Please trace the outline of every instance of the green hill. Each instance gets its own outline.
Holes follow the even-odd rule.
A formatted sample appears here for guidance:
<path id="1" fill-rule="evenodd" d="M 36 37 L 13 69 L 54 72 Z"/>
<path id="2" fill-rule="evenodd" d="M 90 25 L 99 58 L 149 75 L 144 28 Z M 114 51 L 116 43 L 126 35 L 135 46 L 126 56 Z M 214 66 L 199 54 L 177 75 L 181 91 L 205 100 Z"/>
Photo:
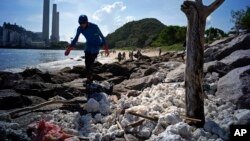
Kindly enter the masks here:
<path id="1" fill-rule="evenodd" d="M 153 18 L 147 18 L 145 19 L 141 19 L 143 20 L 129 22 L 124 25 L 120 28 L 118 29 L 114 32 L 110 34 L 108 34 L 106 38 L 110 47 L 110 48 L 119 47 L 129 47 L 133 46 L 138 47 L 142 47 L 150 45 L 153 41 L 166 26 L 158 20 Z"/>

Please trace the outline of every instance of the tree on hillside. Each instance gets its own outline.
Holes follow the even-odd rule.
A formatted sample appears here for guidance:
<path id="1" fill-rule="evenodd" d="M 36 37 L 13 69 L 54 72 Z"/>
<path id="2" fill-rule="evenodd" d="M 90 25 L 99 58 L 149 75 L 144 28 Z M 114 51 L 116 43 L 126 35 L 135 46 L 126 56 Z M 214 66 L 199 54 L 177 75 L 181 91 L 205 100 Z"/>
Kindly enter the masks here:
<path id="1" fill-rule="evenodd" d="M 186 103 L 186 113 L 187 117 L 195 118 L 201 120 L 201 122 L 195 122 L 193 121 L 189 123 L 201 128 L 205 124 L 204 107 L 204 94 L 202 89 L 203 69 L 204 38 L 206 19 L 210 14 L 222 4 L 226 0 L 216 0 L 208 6 L 203 5 L 202 0 L 196 0 L 194 1 L 184 1 L 182 5 L 181 4 L 181 9 L 185 14 L 188 20 L 187 33 L 187 39 L 186 43 L 187 53 L 186 65 L 185 74 L 185 81 Z"/>
<path id="2" fill-rule="evenodd" d="M 152 46 L 156 46 L 171 45 L 178 43 L 182 43 L 185 39 L 186 33 L 186 27 L 174 26 L 168 26 L 164 28 L 160 33 L 155 41 L 152 45 Z"/>
<path id="3" fill-rule="evenodd" d="M 250 8 L 249 6 L 245 9 L 247 10 L 240 9 L 242 10 L 235 11 L 231 11 L 232 19 L 233 24 L 234 22 L 234 26 L 233 29 L 237 32 L 235 33 L 239 33 L 240 30 L 247 30 L 247 32 L 250 32 Z"/>
<path id="4" fill-rule="evenodd" d="M 143 20 L 129 22 L 124 25 L 120 28 L 115 31 L 114 33 L 108 34 L 106 38 L 110 48 L 119 47 L 130 47 L 134 46 L 139 47 L 143 47 L 148 45 L 151 44 L 152 41 L 154 37 L 156 37 L 165 26 L 165 25 L 160 22 L 159 20 L 152 18 L 147 18 L 145 19 L 141 19 Z"/>
<path id="5" fill-rule="evenodd" d="M 225 37 L 228 35 L 222 30 L 217 28 L 211 27 L 205 31 L 206 38 L 206 42 L 213 41 L 217 39 L 219 39 L 223 37 Z"/>

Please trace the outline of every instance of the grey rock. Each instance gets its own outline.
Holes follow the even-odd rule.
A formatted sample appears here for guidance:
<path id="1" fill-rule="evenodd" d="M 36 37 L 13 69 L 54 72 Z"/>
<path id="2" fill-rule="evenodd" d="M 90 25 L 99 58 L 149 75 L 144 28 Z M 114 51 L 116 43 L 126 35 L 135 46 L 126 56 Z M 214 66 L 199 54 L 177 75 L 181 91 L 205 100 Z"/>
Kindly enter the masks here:
<path id="1" fill-rule="evenodd" d="M 89 112 L 97 112 L 101 109 L 99 109 L 99 104 L 95 99 L 91 98 L 90 98 L 87 103 L 86 106 L 86 110 Z"/>
<path id="2" fill-rule="evenodd" d="M 126 80 L 119 84 L 121 88 L 123 87 L 128 89 L 135 90 L 141 90 L 147 87 L 149 87 L 154 84 L 157 84 L 161 82 L 165 79 L 165 74 L 161 73 L 155 73 L 155 74 L 140 78 L 136 79 L 134 79 Z"/>
<path id="3" fill-rule="evenodd" d="M 26 106 L 33 104 L 32 103 L 30 99 L 26 97 L 21 95 L 13 90 L 9 89 L 4 89 L 6 90 L 0 90 L 0 109 L 3 110 L 8 110 L 16 108 L 20 108 Z"/>
<path id="4" fill-rule="evenodd" d="M 40 82 L 33 82 L 26 80 L 22 80 L 24 81 L 19 81 L 19 82 L 13 89 L 17 92 L 23 95 L 30 96 L 38 96 L 43 98 L 47 100 L 49 98 L 55 96 L 55 93 L 64 89 L 61 85 L 57 84 L 46 83 Z"/>
<path id="5" fill-rule="evenodd" d="M 250 83 L 250 65 L 248 66 L 247 66 L 235 69 L 231 71 L 226 75 L 223 77 L 219 79 L 217 89 L 216 95 L 225 100 L 229 100 L 234 103 L 238 105 L 241 103 L 237 103 L 240 97 L 250 93 L 250 87 L 249 89 Z"/>
<path id="6" fill-rule="evenodd" d="M 221 60 L 219 61 L 221 62 L 232 67 L 233 68 L 241 67 L 245 66 L 250 65 L 250 49 L 246 50 L 239 50 L 234 52 L 228 56 L 224 58 Z"/>
<path id="7" fill-rule="evenodd" d="M 18 129 L 20 129 L 20 125 L 16 123 L 10 123 L 4 122 L 0 122 L 0 140 L 3 141 L 7 140 L 16 141 L 29 141 L 29 139 L 26 134 L 26 133 L 21 130 Z"/>
<path id="8" fill-rule="evenodd" d="M 250 123 L 250 110 L 244 109 L 240 109 L 242 110 L 237 110 L 234 115 L 235 115 L 235 116 L 237 119 L 237 124 L 241 125 L 245 125 Z"/>
<path id="9" fill-rule="evenodd" d="M 22 79 L 22 76 L 20 74 L 16 74 L 8 72 L 0 72 L 0 89 L 9 89 L 16 85 L 18 81 L 18 80 Z"/>
<path id="10" fill-rule="evenodd" d="M 203 66 L 204 73 L 210 73 L 215 72 L 219 74 L 221 78 L 223 76 L 233 69 L 233 68 L 228 65 L 226 65 L 226 64 L 216 60 L 217 61 L 213 61 L 205 63 L 204 64 L 204 68 Z"/>
<path id="11" fill-rule="evenodd" d="M 248 94 L 246 94 L 240 97 L 237 102 L 236 105 L 237 103 L 237 108 L 240 109 L 250 109 L 250 103 L 249 105 L 250 101 L 250 93 Z"/>
<path id="12" fill-rule="evenodd" d="M 167 77 L 166 82 L 183 82 L 184 80 L 184 74 L 186 65 L 184 64 L 181 65 L 175 69 L 171 71 L 167 74 Z"/>
<path id="13" fill-rule="evenodd" d="M 175 61 L 170 61 L 166 62 L 163 62 L 159 63 L 159 66 L 162 67 L 162 68 L 167 70 L 170 71 L 175 69 L 182 64 L 182 63 Z"/>
<path id="14" fill-rule="evenodd" d="M 107 66 L 109 72 L 113 74 L 115 76 L 124 76 L 129 77 L 130 76 L 130 72 L 128 68 L 122 66 L 117 63 L 111 63 L 113 64 L 108 64 L 108 68 Z"/>
<path id="15" fill-rule="evenodd" d="M 150 67 L 146 70 L 145 71 L 143 75 L 143 76 L 147 76 L 152 74 L 156 72 L 157 72 L 158 69 L 154 67 Z"/>
<path id="16" fill-rule="evenodd" d="M 63 73 L 57 73 L 59 74 L 52 75 L 51 78 L 51 82 L 55 84 L 61 84 L 66 82 L 70 82 L 78 78 L 80 76 L 77 74 Z"/>
<path id="17" fill-rule="evenodd" d="M 229 134 L 216 123 L 213 121 L 209 120 L 205 122 L 204 126 L 204 130 L 206 131 L 217 135 L 221 138 L 225 140 L 228 140 L 229 138 Z"/>
<path id="18" fill-rule="evenodd" d="M 235 38 L 234 36 L 229 36 L 231 37 L 222 38 L 224 39 L 217 40 L 210 44 L 209 43 L 209 47 L 211 47 L 217 45 L 221 45 L 222 43 L 222 45 L 229 42 Z"/>
<path id="19" fill-rule="evenodd" d="M 246 34 L 240 35 L 235 38 L 229 42 L 223 45 L 224 44 L 217 46 L 211 47 L 205 50 L 204 53 L 204 62 L 207 62 L 216 60 L 220 60 L 231 54 L 233 52 L 237 50 L 245 50 L 250 49 L 250 33 Z"/>

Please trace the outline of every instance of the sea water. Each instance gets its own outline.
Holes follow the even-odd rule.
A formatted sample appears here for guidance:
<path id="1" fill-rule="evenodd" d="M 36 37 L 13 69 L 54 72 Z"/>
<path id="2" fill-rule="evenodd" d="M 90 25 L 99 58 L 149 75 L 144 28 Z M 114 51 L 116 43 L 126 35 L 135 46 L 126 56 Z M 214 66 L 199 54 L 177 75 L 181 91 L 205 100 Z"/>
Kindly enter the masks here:
<path id="1" fill-rule="evenodd" d="M 84 62 L 77 59 L 79 61 L 74 60 L 74 58 L 79 58 L 84 55 L 84 51 L 82 50 L 72 50 L 69 56 L 64 56 L 64 50 L 52 50 L 32 49 L 0 49 L 0 71 L 7 71 L 16 72 L 24 70 L 25 68 L 34 67 L 46 67 L 50 67 L 51 65 L 55 65 L 59 63 L 58 61 L 60 61 L 62 66 L 60 67 L 65 67 L 68 65 L 63 63 L 63 62 L 67 63 L 72 64 L 72 61 L 77 62 L 77 64 L 84 64 Z"/>

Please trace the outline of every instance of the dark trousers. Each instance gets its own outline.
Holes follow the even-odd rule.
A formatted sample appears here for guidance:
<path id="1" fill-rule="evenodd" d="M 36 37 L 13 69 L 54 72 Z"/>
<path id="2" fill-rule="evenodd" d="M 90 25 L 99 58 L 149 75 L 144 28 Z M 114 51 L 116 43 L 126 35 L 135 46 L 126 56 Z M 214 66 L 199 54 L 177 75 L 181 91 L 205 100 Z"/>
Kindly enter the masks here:
<path id="1" fill-rule="evenodd" d="M 92 54 L 89 52 L 85 52 L 85 61 L 86 75 L 88 79 L 92 79 L 92 71 L 94 62 L 97 57 L 98 53 Z"/>

